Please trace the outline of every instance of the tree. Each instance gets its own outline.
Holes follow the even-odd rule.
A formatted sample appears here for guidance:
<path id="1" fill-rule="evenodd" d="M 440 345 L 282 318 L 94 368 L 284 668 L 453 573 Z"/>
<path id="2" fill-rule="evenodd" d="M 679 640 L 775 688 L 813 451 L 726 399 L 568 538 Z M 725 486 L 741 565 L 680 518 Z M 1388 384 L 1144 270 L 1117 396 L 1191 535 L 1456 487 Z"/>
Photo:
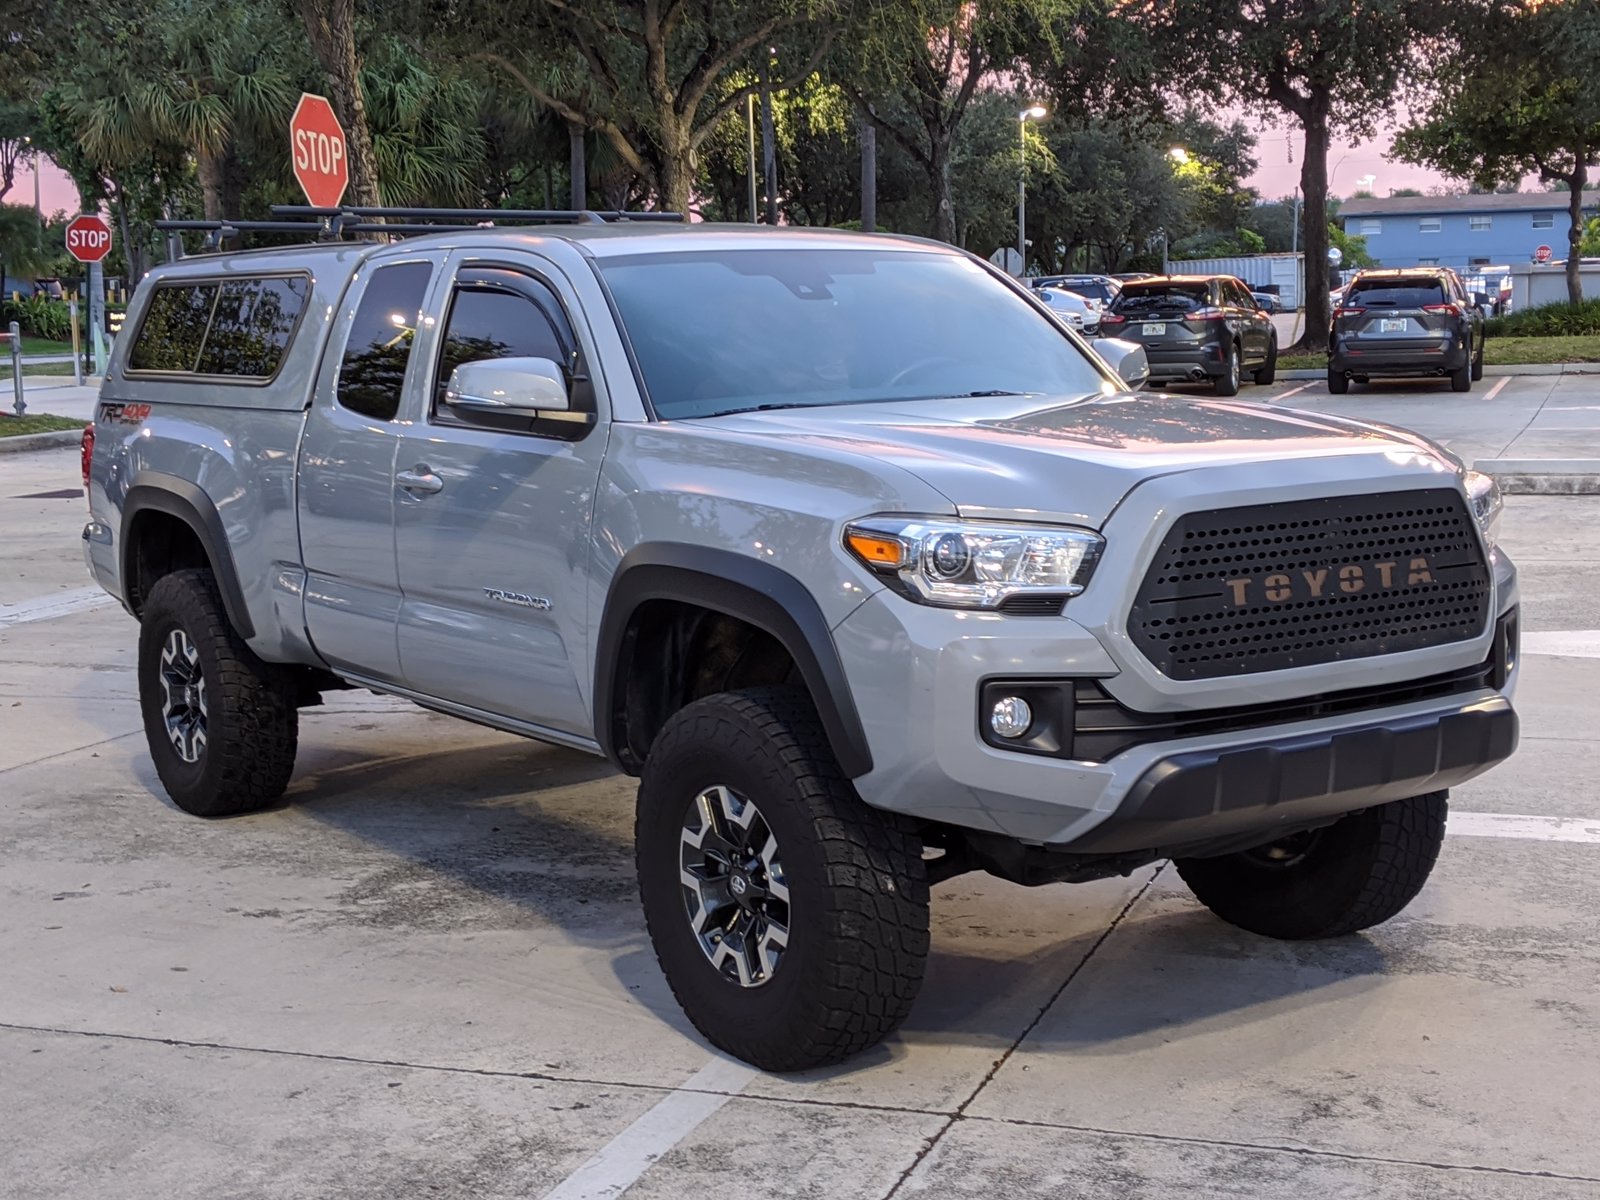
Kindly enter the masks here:
<path id="1" fill-rule="evenodd" d="M 0 204 L 0 280 L 4 280 L 8 270 L 20 274 L 33 274 L 42 270 L 51 256 L 45 248 L 40 237 L 41 231 L 33 208 L 29 205 Z"/>
<path id="2" fill-rule="evenodd" d="M 31 136 L 37 132 L 37 119 L 35 107 L 31 104 L 7 100 L 0 96 L 0 200 L 3 200 L 15 183 L 17 169 L 21 162 L 35 152 Z"/>
<path id="3" fill-rule="evenodd" d="M 1600 80 L 1592 66 L 1600 51 L 1600 6 L 1581 0 L 1463 0 L 1453 8 L 1446 46 L 1431 74 L 1430 99 L 1416 121 L 1395 137 L 1394 152 L 1401 158 L 1435 168 L 1484 188 L 1518 184 L 1525 175 L 1535 172 L 1547 186 L 1558 185 L 1568 192 L 1568 249 L 1565 274 L 1571 304 L 1583 300 L 1579 263 L 1584 232 L 1583 195 L 1592 168 L 1600 161 Z"/>
<path id="4" fill-rule="evenodd" d="M 878 9 L 880 18 L 849 45 L 844 85 L 874 126 L 901 147 L 924 172 L 933 204 L 929 235 L 948 242 L 957 241 L 957 223 L 952 184 L 952 155 L 958 129 L 983 80 L 998 73 L 1014 76 L 1025 72 L 1024 49 L 1040 53 L 1053 42 L 1053 28 L 1078 8 L 1077 0 L 910 0 Z"/>
<path id="5" fill-rule="evenodd" d="M 1298 124 L 1304 135 L 1301 178 L 1305 230 L 1306 347 L 1320 345 L 1329 322 L 1327 249 L 1328 149 L 1334 131 L 1370 137 L 1379 118 L 1385 116 L 1410 66 L 1415 39 L 1433 5 L 1425 0 L 1130 0 L 1117 10 L 1149 38 L 1153 56 L 1171 66 L 1167 76 L 1181 82 L 1184 96 L 1210 96 L 1226 103 L 1273 106 Z"/>
<path id="6" fill-rule="evenodd" d="M 299 6 L 310 45 L 328 81 L 329 98 L 344 129 L 348 146 L 349 192 L 346 201 L 355 206 L 375 206 L 381 202 L 377 164 L 361 86 L 362 57 L 358 50 L 355 27 L 354 0 L 299 0 Z"/>

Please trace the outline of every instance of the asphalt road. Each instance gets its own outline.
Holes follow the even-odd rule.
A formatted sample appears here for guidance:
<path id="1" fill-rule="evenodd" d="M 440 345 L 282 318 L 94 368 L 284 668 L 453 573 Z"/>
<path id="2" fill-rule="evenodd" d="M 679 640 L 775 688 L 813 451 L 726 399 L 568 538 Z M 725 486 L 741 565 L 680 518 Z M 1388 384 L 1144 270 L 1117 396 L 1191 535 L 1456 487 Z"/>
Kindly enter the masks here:
<path id="1" fill-rule="evenodd" d="M 88 590 L 77 547 L 84 514 L 73 450 L 0 459 L 0 1194 L 14 1198 L 329 1197 L 826 1197 L 1381 1197 L 1593 1200 L 1600 1192 L 1600 798 L 1595 789 L 1600 688 L 1600 498 L 1512 497 L 1503 540 L 1522 565 L 1528 645 L 1520 683 L 1525 742 L 1513 763 L 1457 791 L 1446 848 L 1431 884 L 1402 917 L 1365 935 L 1329 943 L 1279 944 L 1238 932 L 1207 915 L 1165 867 L 1098 884 L 1027 889 L 972 875 L 937 888 L 930 979 L 906 1029 L 883 1047 L 835 1070 L 775 1078 L 719 1058 L 687 1028 L 653 962 L 630 875 L 631 784 L 594 761 L 353 692 L 304 714 L 299 765 L 288 804 L 250 817 L 208 823 L 178 813 L 163 797 L 145 752 L 134 697 L 135 622 Z"/>

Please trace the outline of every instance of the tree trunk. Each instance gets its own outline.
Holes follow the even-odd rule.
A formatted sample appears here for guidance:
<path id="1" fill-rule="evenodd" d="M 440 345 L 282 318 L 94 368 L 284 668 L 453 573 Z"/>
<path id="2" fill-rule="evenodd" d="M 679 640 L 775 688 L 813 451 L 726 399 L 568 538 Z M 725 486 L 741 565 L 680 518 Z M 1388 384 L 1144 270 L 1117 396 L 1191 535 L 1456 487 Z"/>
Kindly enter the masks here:
<path id="1" fill-rule="evenodd" d="M 353 206 L 375 206 L 381 203 L 376 162 L 360 84 L 361 60 L 356 47 L 354 24 L 354 0 L 300 0 L 300 9 L 310 43 L 327 78 L 331 102 L 344 128 L 349 149 L 349 187 L 345 202 Z"/>
<path id="2" fill-rule="evenodd" d="M 951 134 L 946 131 L 931 138 L 931 154 L 926 165 L 933 205 L 930 225 L 930 235 L 937 240 L 954 244 L 956 233 L 950 172 Z"/>
<path id="3" fill-rule="evenodd" d="M 1578 147 L 1575 151 L 1575 169 L 1567 181 L 1569 185 L 1569 247 L 1566 259 L 1565 272 L 1569 304 L 1578 305 L 1584 299 L 1580 272 L 1581 246 L 1584 230 L 1583 207 L 1583 190 L 1587 181 L 1587 147 Z"/>
<path id="4" fill-rule="evenodd" d="M 1309 115 L 1304 119 L 1305 139 L 1301 179 L 1305 230 L 1304 309 L 1304 332 L 1292 349 L 1308 352 L 1325 351 L 1330 327 L 1327 198 L 1327 158 L 1329 142 L 1328 113 L 1325 97 L 1322 104 L 1314 101 Z"/>
<path id="5" fill-rule="evenodd" d="M 198 180 L 201 186 L 203 215 L 207 221 L 223 220 L 223 183 L 224 165 L 222 153 L 202 146 L 196 149 L 196 163 Z"/>
<path id="6" fill-rule="evenodd" d="M 689 152 L 685 144 L 680 153 L 668 151 L 663 153 L 660 171 L 660 182 L 658 204 L 660 211 L 688 214 L 693 173 L 689 163 Z"/>
<path id="7" fill-rule="evenodd" d="M 859 122 L 859 137 L 861 153 L 861 204 L 860 227 L 863 232 L 875 232 L 877 227 L 876 222 L 877 171 L 876 166 L 876 128 L 867 117 L 862 116 Z"/>

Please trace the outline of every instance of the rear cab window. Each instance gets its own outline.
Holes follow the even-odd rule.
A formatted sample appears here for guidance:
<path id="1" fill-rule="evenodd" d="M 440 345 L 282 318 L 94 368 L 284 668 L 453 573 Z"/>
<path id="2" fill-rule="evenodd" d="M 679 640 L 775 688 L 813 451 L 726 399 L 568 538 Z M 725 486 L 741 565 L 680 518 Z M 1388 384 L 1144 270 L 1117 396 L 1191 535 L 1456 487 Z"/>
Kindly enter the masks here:
<path id="1" fill-rule="evenodd" d="M 166 281 L 155 286 L 129 352 L 127 373 L 158 374 L 174 379 L 224 377 L 265 383 L 277 375 L 310 295 L 310 278 L 303 274 L 264 276 L 234 276 L 224 279 Z"/>
<path id="2" fill-rule="evenodd" d="M 374 270 L 361 295 L 345 344 L 334 398 L 340 407 L 380 421 L 393 421 L 399 411 L 406 373 L 434 267 L 428 262 L 413 261 L 383 265 Z"/>
<path id="3" fill-rule="evenodd" d="M 1352 307 L 1414 309 L 1446 303 L 1448 299 L 1443 281 L 1436 279 L 1377 279 L 1359 280 L 1351 286 L 1344 302 L 1345 306 Z"/>

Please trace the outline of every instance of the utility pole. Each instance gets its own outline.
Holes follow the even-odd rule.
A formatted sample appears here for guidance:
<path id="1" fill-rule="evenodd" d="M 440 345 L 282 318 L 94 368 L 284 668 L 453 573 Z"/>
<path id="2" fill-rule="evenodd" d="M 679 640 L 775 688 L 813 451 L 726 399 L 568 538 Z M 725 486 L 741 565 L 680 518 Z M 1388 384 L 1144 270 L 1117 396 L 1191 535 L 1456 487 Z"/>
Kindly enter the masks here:
<path id="1" fill-rule="evenodd" d="M 864 115 L 860 118 L 859 133 L 861 152 L 861 231 L 873 233 L 876 229 L 876 127 Z"/>
<path id="2" fill-rule="evenodd" d="M 763 60 L 760 80 L 761 94 L 763 152 L 763 169 L 765 200 L 765 222 L 770 225 L 777 224 L 775 164 L 775 141 L 770 83 L 770 65 L 772 52 L 769 48 L 768 57 Z"/>
<path id="3" fill-rule="evenodd" d="M 748 174 L 748 211 L 750 223 L 758 223 L 757 198 L 757 174 L 755 130 L 755 110 L 756 98 L 753 93 L 747 97 L 747 152 Z"/>
<path id="4" fill-rule="evenodd" d="M 569 125 L 570 208 L 576 212 L 587 208 L 586 195 L 586 159 L 584 131 L 579 125 Z"/>

